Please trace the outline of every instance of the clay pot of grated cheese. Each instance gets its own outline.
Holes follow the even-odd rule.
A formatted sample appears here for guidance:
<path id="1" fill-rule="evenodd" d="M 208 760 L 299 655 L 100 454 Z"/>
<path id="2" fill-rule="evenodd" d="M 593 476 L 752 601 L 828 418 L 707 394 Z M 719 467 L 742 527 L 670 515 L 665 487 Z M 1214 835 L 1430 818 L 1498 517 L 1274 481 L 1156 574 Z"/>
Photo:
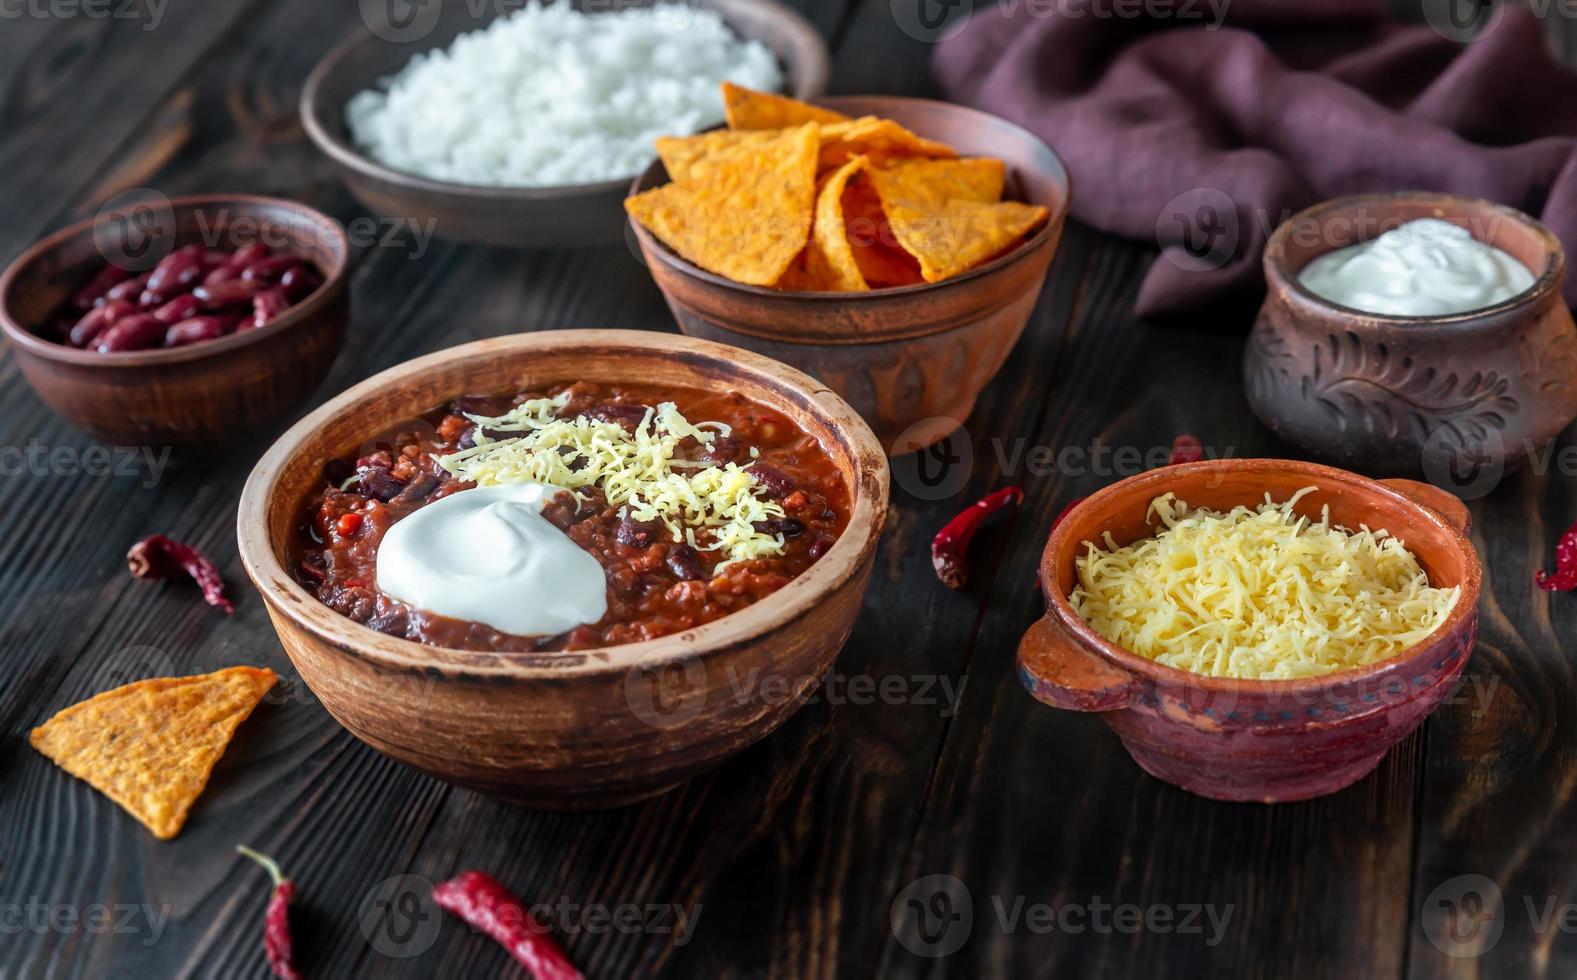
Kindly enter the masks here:
<path id="1" fill-rule="evenodd" d="M 1048 612 L 1026 632 L 1018 652 L 1019 676 L 1033 697 L 1057 708 L 1100 714 L 1143 770 L 1197 795 L 1232 801 L 1284 802 L 1321 796 L 1347 787 L 1372 771 L 1386 752 L 1437 708 L 1458 679 L 1476 642 L 1481 574 L 1478 558 L 1468 538 L 1469 510 L 1455 497 L 1434 487 L 1408 480 L 1374 480 L 1346 471 L 1304 462 L 1245 459 L 1204 461 L 1149 471 L 1105 488 L 1075 506 L 1050 533 L 1039 574 Z M 1247 680 L 1206 676 L 1160 664 L 1108 642 L 1077 614 L 1068 598 L 1077 583 L 1075 563 L 1086 541 L 1100 541 L 1108 531 L 1120 547 L 1155 533 L 1145 517 L 1151 500 L 1170 491 L 1192 507 L 1226 511 L 1236 506 L 1285 501 L 1305 487 L 1318 488 L 1297 502 L 1294 511 L 1317 521 L 1326 505 L 1334 524 L 1390 531 L 1414 554 L 1434 587 L 1460 587 L 1460 596 L 1444 623 L 1419 644 L 1376 664 L 1313 678 L 1290 680 Z"/>

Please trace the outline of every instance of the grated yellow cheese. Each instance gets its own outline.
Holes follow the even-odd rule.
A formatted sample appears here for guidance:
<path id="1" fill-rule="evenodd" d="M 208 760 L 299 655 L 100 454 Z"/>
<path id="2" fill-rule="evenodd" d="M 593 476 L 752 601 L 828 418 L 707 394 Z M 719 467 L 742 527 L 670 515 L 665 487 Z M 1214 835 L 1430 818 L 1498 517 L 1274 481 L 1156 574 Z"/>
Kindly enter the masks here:
<path id="1" fill-rule="evenodd" d="M 634 520 L 663 522 L 676 542 L 684 541 L 700 550 L 723 552 L 729 562 L 783 553 L 783 535 L 769 535 L 755 529 L 755 522 L 786 516 L 780 504 L 765 498 L 749 469 L 731 462 L 720 465 L 682 458 L 678 445 L 688 436 L 705 445 L 730 430 L 723 422 L 690 423 L 671 402 L 649 409 L 633 433 L 620 424 L 581 416 L 565 419 L 557 415 L 568 403 L 568 394 L 551 398 L 528 400 L 499 417 L 466 416 L 478 426 L 475 446 L 438 458 L 438 463 L 458 478 L 485 486 L 533 481 L 573 490 L 599 486 L 611 504 L 628 506 Z M 489 436 L 487 431 L 519 435 Z"/>
<path id="2" fill-rule="evenodd" d="M 1309 486 L 1279 505 L 1267 498 L 1256 509 L 1240 506 L 1225 514 L 1205 509 L 1193 510 L 1169 493 L 1152 501 L 1146 519 L 1158 519 L 1165 527 L 1152 537 L 1119 548 L 1107 533 L 1105 550 L 1088 541 L 1076 564 L 1079 582 L 1070 598 L 1073 607 L 1100 635 L 1126 649 L 1166 665 L 1209 676 L 1254 679 L 1291 679 L 1316 676 L 1376 663 L 1417 644 L 1444 622 L 1459 597 L 1459 588 L 1433 588 L 1416 559 L 1398 539 L 1362 526 L 1355 532 L 1330 523 L 1327 508 L 1317 523 L 1293 513 L 1294 503 L 1315 488 Z"/>

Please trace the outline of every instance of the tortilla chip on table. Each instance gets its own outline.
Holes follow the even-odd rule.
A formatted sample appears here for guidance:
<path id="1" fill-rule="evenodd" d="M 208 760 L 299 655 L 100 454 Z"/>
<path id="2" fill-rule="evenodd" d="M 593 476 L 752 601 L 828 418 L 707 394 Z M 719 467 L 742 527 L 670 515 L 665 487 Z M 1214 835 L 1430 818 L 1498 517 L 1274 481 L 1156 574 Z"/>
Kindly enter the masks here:
<path id="1" fill-rule="evenodd" d="M 176 837 L 237 729 L 277 680 L 272 670 L 241 666 L 197 676 L 143 680 L 101 693 L 62 710 L 30 733 L 31 745 L 66 771 L 92 785 L 141 822 L 160 840 Z"/>

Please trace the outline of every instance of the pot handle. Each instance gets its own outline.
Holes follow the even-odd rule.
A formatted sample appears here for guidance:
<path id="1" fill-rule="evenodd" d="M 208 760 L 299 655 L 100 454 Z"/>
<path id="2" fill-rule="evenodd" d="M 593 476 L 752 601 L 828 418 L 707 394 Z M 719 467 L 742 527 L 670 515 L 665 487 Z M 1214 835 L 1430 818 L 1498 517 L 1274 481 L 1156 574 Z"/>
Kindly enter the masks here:
<path id="1" fill-rule="evenodd" d="M 1049 612 L 1028 629 L 1021 640 L 1017 654 L 1020 678 L 1029 692 L 1040 701 L 1058 708 L 1088 712 L 1101 712 L 1125 708 L 1135 700 L 1140 688 L 1139 679 L 1119 668 L 1107 663 L 1081 646 Z"/>
<path id="2" fill-rule="evenodd" d="M 1434 512 L 1462 533 L 1467 534 L 1471 529 L 1472 522 L 1470 510 L 1458 497 L 1433 485 L 1414 480 L 1396 478 L 1379 480 L 1379 482 L 1397 491 L 1417 503 Z"/>

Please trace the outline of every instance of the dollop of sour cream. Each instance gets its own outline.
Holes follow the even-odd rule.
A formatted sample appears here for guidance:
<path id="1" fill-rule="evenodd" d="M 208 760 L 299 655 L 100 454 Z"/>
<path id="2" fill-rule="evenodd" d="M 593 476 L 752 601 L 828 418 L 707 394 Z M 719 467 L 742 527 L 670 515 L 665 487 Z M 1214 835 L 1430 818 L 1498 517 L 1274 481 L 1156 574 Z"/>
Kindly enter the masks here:
<path id="1" fill-rule="evenodd" d="M 1440 315 L 1467 312 L 1490 306 L 1522 293 L 1533 284 L 1533 276 L 1526 266 L 1504 251 L 1477 241 L 1466 228 L 1442 220 L 1427 218 L 1406 222 L 1372 240 L 1321 255 L 1303 267 L 1298 281 L 1316 295 L 1346 307 L 1377 314 L 1399 316 Z"/>
<path id="2" fill-rule="evenodd" d="M 461 620 L 479 622 L 506 633 L 525 636 L 552 635 L 602 619 L 607 608 L 604 570 L 597 560 L 542 516 L 542 508 L 561 488 L 528 482 L 465 490 L 437 500 L 390 526 L 377 552 L 378 587 L 383 592 L 426 612 Z"/>

